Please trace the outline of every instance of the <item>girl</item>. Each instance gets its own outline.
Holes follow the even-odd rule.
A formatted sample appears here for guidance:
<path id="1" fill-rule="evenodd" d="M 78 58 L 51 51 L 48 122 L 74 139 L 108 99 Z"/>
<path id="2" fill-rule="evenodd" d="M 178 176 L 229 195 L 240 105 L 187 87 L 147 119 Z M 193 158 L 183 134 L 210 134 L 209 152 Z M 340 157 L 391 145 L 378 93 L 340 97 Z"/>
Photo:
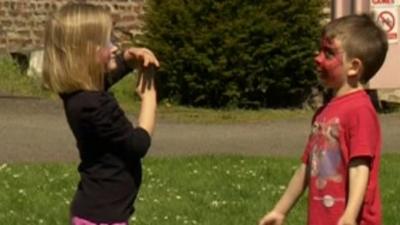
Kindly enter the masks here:
<path id="1" fill-rule="evenodd" d="M 156 100 L 156 93 L 152 76 L 146 73 L 151 67 L 158 67 L 159 63 L 151 51 L 141 48 L 130 48 L 118 54 L 117 49 L 110 41 L 112 26 L 111 15 L 101 7 L 83 3 L 76 3 L 64 6 L 49 19 L 46 29 L 43 77 L 45 85 L 62 97 L 68 123 L 76 139 L 81 161 L 78 168 L 80 179 L 74 198 L 71 204 L 71 220 L 73 225 L 127 225 L 129 218 L 134 211 L 133 203 L 138 193 L 142 175 L 141 160 L 146 154 L 150 144 L 155 122 Z M 139 74 L 137 92 L 141 99 L 141 107 L 138 119 L 138 126 L 134 128 L 126 117 L 115 99 L 106 90 L 131 71 L 131 65 L 139 65 L 145 72 Z"/>

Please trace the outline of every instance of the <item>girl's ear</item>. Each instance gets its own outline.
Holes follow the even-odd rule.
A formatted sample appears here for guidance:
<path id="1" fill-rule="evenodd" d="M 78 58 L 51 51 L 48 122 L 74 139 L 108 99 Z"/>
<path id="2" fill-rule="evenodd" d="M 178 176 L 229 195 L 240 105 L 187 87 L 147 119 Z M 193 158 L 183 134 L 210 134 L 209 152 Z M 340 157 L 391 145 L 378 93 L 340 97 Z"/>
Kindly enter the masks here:
<path id="1" fill-rule="evenodd" d="M 363 65 L 361 60 L 357 58 L 353 58 L 349 63 L 349 67 L 347 73 L 347 74 L 349 77 L 360 76 L 362 72 L 363 68 Z"/>

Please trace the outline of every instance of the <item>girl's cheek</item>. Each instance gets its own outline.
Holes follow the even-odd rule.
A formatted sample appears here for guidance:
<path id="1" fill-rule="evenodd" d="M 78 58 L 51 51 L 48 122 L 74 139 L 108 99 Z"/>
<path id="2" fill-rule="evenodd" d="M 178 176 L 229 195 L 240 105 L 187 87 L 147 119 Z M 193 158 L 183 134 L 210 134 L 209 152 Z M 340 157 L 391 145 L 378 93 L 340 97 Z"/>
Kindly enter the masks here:
<path id="1" fill-rule="evenodd" d="M 103 63 L 108 64 L 108 62 L 109 62 L 111 58 L 111 54 L 109 50 L 107 49 L 103 49 L 99 50 L 99 52 L 98 59 L 100 63 Z"/>
<path id="2" fill-rule="evenodd" d="M 115 58 L 112 58 L 108 61 L 107 66 L 107 70 L 110 71 L 115 70 L 117 68 L 117 64 L 115 60 Z"/>

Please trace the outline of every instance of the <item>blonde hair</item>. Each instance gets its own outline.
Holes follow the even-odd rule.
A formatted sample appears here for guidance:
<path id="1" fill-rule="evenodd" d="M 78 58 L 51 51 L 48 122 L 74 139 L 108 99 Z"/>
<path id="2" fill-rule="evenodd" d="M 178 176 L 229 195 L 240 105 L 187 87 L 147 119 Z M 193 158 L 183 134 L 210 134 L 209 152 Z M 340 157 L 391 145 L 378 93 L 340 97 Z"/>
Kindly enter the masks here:
<path id="1" fill-rule="evenodd" d="M 50 17 L 47 23 L 45 34 L 45 41 L 43 65 L 43 84 L 56 93 L 70 93 L 79 90 L 104 90 L 104 66 L 98 59 L 99 49 L 106 46 L 111 34 L 112 24 L 112 20 L 109 12 L 100 7 L 84 3 L 76 3 L 72 4 L 67 4 Z"/>

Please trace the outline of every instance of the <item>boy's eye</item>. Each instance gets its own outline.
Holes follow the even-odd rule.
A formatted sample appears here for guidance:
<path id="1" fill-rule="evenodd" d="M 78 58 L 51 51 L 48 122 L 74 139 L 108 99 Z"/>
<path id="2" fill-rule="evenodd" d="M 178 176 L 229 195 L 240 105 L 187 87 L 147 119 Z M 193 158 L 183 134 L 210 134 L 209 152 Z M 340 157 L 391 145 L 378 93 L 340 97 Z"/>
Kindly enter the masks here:
<path id="1" fill-rule="evenodd" d="M 329 50 L 325 50 L 323 51 L 326 58 L 328 59 L 332 59 L 335 55 L 335 53 L 333 51 Z"/>

